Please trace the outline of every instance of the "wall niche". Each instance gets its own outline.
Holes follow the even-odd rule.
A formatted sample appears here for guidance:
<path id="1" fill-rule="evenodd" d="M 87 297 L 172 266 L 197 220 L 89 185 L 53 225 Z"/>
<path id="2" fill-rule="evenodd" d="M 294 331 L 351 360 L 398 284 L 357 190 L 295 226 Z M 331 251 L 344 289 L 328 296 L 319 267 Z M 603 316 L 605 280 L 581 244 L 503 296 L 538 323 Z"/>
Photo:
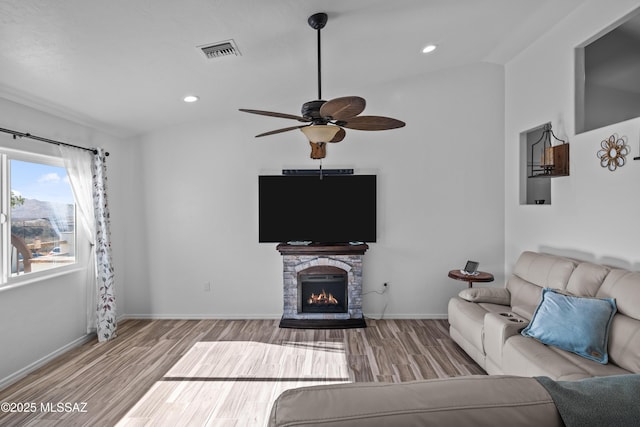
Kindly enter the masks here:
<path id="1" fill-rule="evenodd" d="M 569 144 L 557 137 L 553 132 L 550 122 L 520 133 L 520 205 L 547 205 L 551 204 L 551 178 L 569 176 Z"/>
<path id="2" fill-rule="evenodd" d="M 640 8 L 636 10 L 575 48 L 575 116 L 576 133 L 581 133 L 630 119 L 640 117 L 640 37 Z"/>

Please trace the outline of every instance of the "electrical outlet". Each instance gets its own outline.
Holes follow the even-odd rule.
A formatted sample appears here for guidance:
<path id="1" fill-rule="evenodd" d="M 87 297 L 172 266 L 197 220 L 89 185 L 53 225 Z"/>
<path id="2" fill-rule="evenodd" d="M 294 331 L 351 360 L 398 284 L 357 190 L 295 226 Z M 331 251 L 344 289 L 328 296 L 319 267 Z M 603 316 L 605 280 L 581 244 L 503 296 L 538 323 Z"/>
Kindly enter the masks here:
<path id="1" fill-rule="evenodd" d="M 210 292 L 211 290 L 211 282 L 205 282 L 203 286 L 203 290 L 206 292 Z"/>

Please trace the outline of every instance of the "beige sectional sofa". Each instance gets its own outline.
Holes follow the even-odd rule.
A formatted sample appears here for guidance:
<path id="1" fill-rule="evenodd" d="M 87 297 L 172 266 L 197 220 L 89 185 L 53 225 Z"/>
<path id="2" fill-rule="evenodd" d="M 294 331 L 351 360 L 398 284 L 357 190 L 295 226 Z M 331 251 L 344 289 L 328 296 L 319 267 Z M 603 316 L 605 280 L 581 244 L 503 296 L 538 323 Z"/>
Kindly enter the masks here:
<path id="1" fill-rule="evenodd" d="M 490 374 L 501 374 L 525 376 L 547 376 L 556 380 L 572 380 L 590 377 L 640 373 L 640 272 L 634 272 L 543 253 L 523 252 L 517 261 L 509 278 L 503 288 L 475 288 L 466 290 L 450 300 L 448 310 L 451 337 L 481 366 Z M 522 336 L 520 332 L 530 322 L 540 300 L 543 288 L 552 288 L 565 294 L 578 296 L 615 299 L 617 311 L 610 325 L 608 344 L 609 363 L 602 364 L 556 347 L 545 345 L 533 338 Z"/>

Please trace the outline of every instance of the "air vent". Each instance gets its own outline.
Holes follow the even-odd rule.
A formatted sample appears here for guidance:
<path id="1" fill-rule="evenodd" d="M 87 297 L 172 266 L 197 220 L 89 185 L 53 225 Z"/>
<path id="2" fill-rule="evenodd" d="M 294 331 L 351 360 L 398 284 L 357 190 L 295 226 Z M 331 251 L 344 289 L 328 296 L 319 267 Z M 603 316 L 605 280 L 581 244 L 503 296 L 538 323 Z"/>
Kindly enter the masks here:
<path id="1" fill-rule="evenodd" d="M 208 59 L 213 59 L 225 56 L 233 55 L 237 56 L 241 54 L 236 45 L 233 39 L 208 45 L 198 46 L 206 56 Z"/>

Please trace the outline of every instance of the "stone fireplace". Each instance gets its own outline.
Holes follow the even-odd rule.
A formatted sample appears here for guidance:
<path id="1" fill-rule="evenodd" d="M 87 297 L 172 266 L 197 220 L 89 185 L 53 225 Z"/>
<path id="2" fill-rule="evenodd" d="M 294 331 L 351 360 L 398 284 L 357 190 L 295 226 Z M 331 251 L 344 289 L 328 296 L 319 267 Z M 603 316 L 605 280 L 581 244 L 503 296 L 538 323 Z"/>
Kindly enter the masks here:
<path id="1" fill-rule="evenodd" d="M 366 327 L 362 311 L 362 258 L 369 245 L 364 244 L 354 245 L 295 245 L 281 244 L 276 247 L 283 256 L 283 316 L 279 327 L 304 328 L 335 328 Z"/>

